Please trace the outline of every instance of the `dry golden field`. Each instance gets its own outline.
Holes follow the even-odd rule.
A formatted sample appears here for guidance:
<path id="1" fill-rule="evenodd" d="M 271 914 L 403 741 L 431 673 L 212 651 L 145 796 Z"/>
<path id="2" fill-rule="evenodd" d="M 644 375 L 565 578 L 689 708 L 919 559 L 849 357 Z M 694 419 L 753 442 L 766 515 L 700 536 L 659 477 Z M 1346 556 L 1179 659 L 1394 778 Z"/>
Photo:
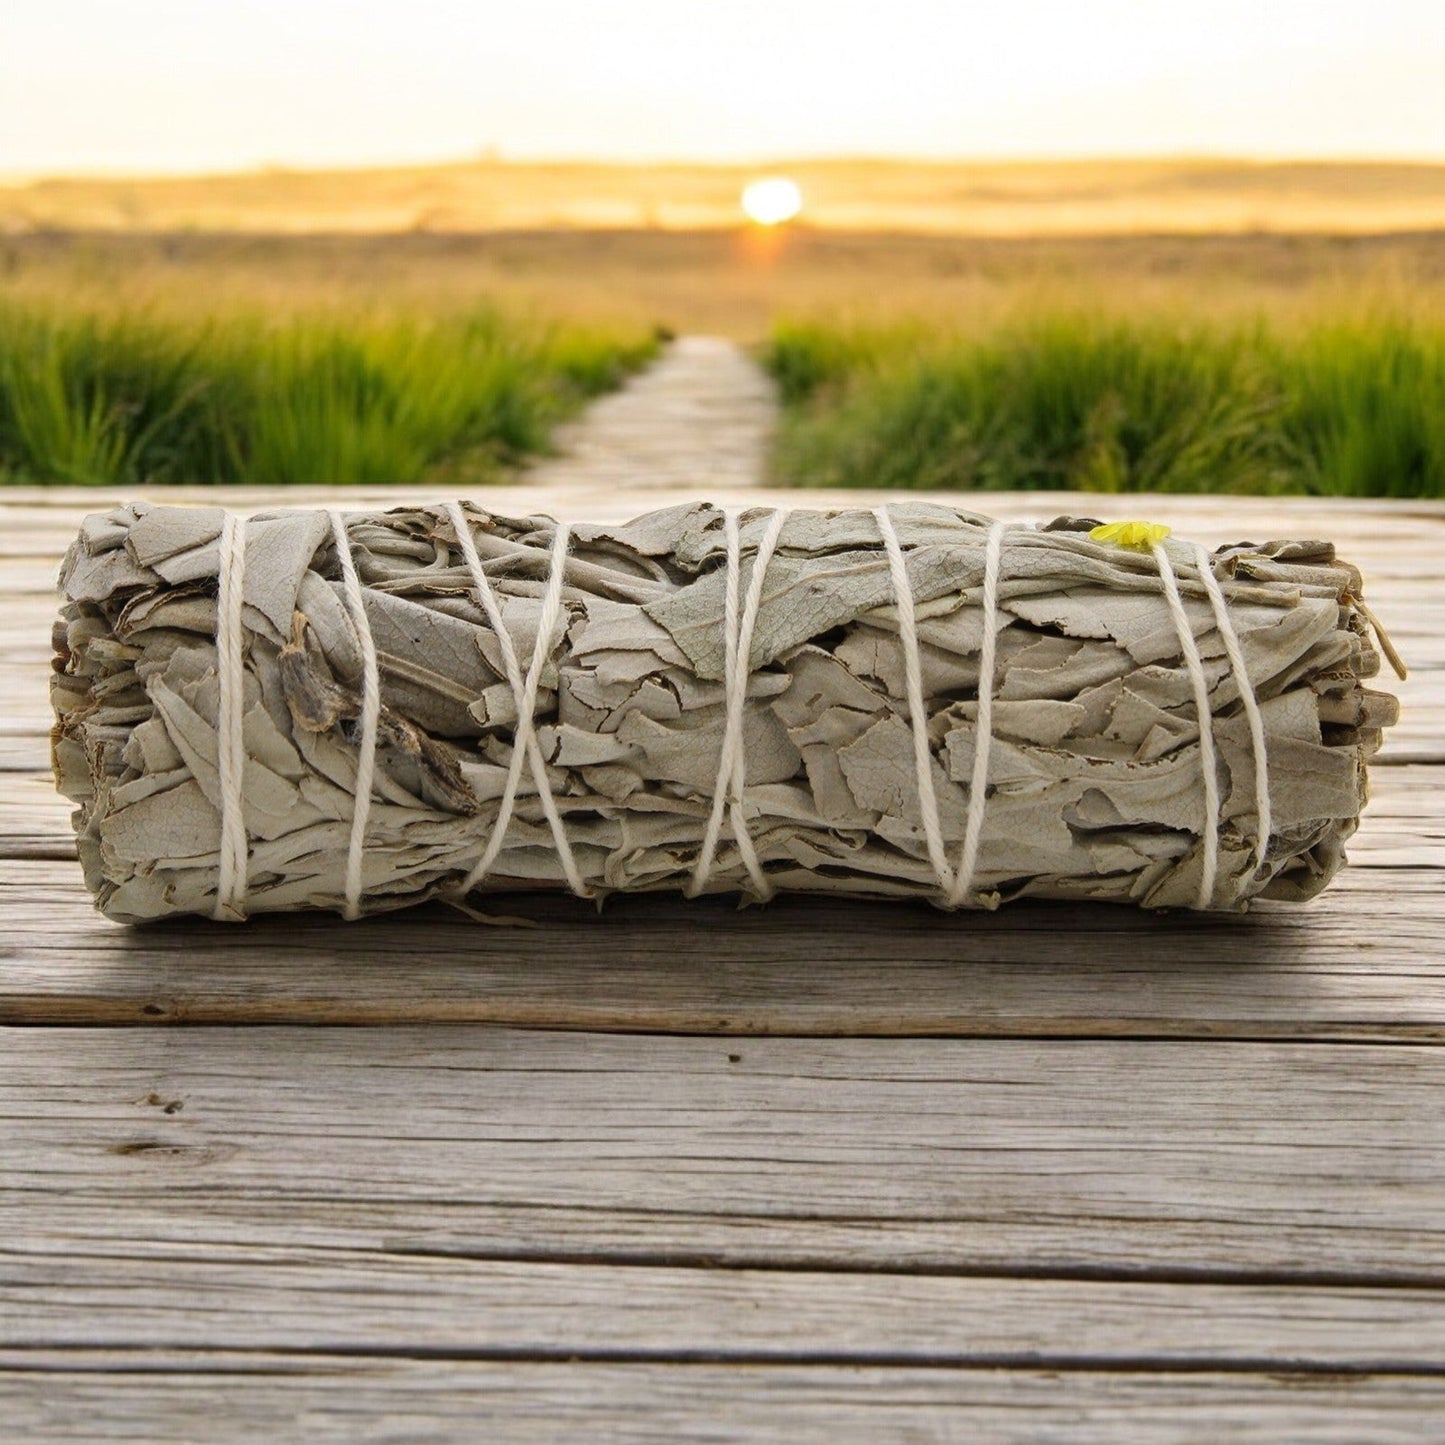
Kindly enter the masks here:
<path id="1" fill-rule="evenodd" d="M 136 231 L 205 230 L 271 232 L 465 232 L 556 228 L 670 230 L 726 228 L 737 222 L 740 187 L 762 171 L 787 173 L 802 186 L 807 223 L 820 229 L 1009 236 L 1154 233 L 1289 232 L 1367 233 L 1445 227 L 1445 165 L 1383 162 L 1264 163 L 1214 159 L 1041 162 L 846 160 L 780 162 L 763 167 L 735 165 L 512 164 L 485 158 L 468 164 L 326 172 L 274 170 L 215 176 L 147 179 L 55 179 L 0 187 L 0 232 L 58 228 Z"/>
<path id="2" fill-rule="evenodd" d="M 1437 312 L 1445 285 L 1445 165 L 1389 163 L 1254 163 L 1200 160 L 1003 163 L 820 160 L 766 168 L 795 177 L 806 199 L 801 222 L 776 233 L 740 226 L 739 189 L 759 168 L 707 165 L 516 164 L 482 160 L 470 164 L 332 172 L 279 171 L 157 179 L 53 179 L 0 187 L 0 294 L 196 309 L 231 302 L 286 308 L 462 307 L 481 300 L 536 307 L 546 314 L 762 338 L 778 316 L 829 314 L 867 319 L 905 315 L 987 325 L 1019 308 L 1177 309 L 1228 319 L 1255 310 L 1278 316 L 1374 306 Z"/>
<path id="3" fill-rule="evenodd" d="M 543 230 L 461 235 L 410 233 L 321 235 L 30 233 L 0 237 L 0 299 L 190 311 L 257 304 L 269 310 L 458 310 L 484 301 L 519 306 L 553 317 L 724 334 L 750 341 L 763 338 L 780 315 L 866 320 L 911 316 L 967 326 L 990 326 L 1021 311 L 1090 309 L 1128 317 L 1176 312 L 1227 320 L 1261 313 L 1282 322 L 1382 307 L 1423 317 L 1445 316 L 1445 232 L 1368 236 L 1126 236 L 1013 239 L 796 230 L 781 235 L 734 229 L 692 232 Z"/>

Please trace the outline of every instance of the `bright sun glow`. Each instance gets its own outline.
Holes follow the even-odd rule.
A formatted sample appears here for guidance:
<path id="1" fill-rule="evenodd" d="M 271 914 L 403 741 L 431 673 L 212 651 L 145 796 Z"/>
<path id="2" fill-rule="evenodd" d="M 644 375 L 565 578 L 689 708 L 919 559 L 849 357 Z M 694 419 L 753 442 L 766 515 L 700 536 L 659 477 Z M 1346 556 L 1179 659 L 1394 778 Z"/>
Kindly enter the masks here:
<path id="1" fill-rule="evenodd" d="M 763 226 L 775 226 L 790 220 L 797 216 L 801 210 L 803 202 L 801 191 L 795 181 L 782 177 L 770 177 L 751 182 L 744 188 L 741 198 L 742 209 L 751 221 Z"/>

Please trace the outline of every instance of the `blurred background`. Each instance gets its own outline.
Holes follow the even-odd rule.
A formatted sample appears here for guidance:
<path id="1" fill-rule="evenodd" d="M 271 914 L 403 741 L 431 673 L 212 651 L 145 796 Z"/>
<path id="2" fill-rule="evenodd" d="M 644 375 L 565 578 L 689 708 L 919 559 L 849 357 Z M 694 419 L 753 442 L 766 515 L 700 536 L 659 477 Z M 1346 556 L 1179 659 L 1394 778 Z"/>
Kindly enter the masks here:
<path id="1" fill-rule="evenodd" d="M 1445 5 L 1436 0 L 1021 3 L 676 3 L 383 4 L 378 0 L 131 1 L 12 0 L 0 17 L 0 480 L 12 483 L 329 482 L 485 484 L 549 447 L 557 423 L 655 358 L 673 335 L 702 332 L 732 337 L 775 377 L 783 407 L 772 473 L 794 484 L 1445 495 Z"/>

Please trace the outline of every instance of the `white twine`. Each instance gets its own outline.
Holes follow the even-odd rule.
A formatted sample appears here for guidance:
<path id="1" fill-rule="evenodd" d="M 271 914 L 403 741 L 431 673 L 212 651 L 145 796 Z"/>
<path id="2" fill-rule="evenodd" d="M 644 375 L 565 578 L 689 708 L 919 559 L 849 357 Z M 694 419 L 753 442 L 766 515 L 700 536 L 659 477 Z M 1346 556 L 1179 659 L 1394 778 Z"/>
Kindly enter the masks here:
<path id="1" fill-rule="evenodd" d="M 746 598 L 739 611 L 741 548 L 738 516 L 731 508 L 723 510 L 726 559 L 724 586 L 724 668 L 725 722 L 712 807 L 702 843 L 686 893 L 696 897 L 710 880 L 720 836 L 724 807 L 728 812 L 733 838 L 758 898 L 765 901 L 775 892 L 760 865 L 748 826 L 745 808 L 746 769 L 744 723 L 753 638 L 760 611 L 765 577 L 791 509 L 775 509 L 758 544 Z"/>
<path id="2" fill-rule="evenodd" d="M 1249 730 L 1253 755 L 1255 804 L 1257 816 L 1255 873 L 1264 865 L 1272 829 L 1272 817 L 1265 727 L 1257 698 L 1222 589 L 1214 573 L 1211 555 L 1205 545 L 1193 543 L 1198 573 L 1211 603 L 1217 627 L 1238 687 Z"/>
<path id="3" fill-rule="evenodd" d="M 216 897 L 212 916 L 219 921 L 240 921 L 246 917 L 249 852 L 244 809 L 244 671 L 242 621 L 245 559 L 245 521 L 225 514 L 219 541 L 216 636 L 218 692 L 217 744 L 220 799 L 220 835 Z"/>
<path id="4" fill-rule="evenodd" d="M 921 819 L 929 856 L 945 904 L 952 909 L 961 906 L 972 888 L 982 836 L 992 735 L 992 718 L 1001 545 L 1005 522 L 992 522 L 986 536 L 982 612 L 982 638 L 974 755 L 965 822 L 965 838 L 957 870 L 947 860 L 933 770 L 933 753 L 928 735 L 916 610 L 902 549 L 887 503 L 873 509 L 887 555 L 904 659 L 905 693 L 909 712 Z"/>
<path id="5" fill-rule="evenodd" d="M 998 595 L 1002 539 L 1007 523 L 995 520 L 989 528 L 985 550 L 985 572 L 982 599 L 982 637 L 973 765 L 971 776 L 963 853 L 948 900 L 950 906 L 957 907 L 964 901 L 972 888 L 980 846 L 986 803 L 989 762 L 993 732 L 992 717 L 996 666 Z"/>
<path id="6" fill-rule="evenodd" d="M 927 728 L 916 608 L 903 550 L 886 503 L 872 509 L 886 552 L 904 659 L 904 677 L 923 830 L 931 865 L 947 907 L 960 907 L 973 887 L 985 815 L 996 667 L 998 595 L 1004 522 L 993 521 L 986 536 L 976 734 L 962 853 L 956 870 L 947 859 Z M 528 764 L 569 885 L 578 897 L 592 896 L 582 877 L 551 787 L 536 728 L 535 710 L 541 675 L 556 643 L 570 534 L 566 524 L 556 524 L 532 657 L 525 676 L 461 505 L 450 501 L 444 507 L 500 650 L 517 712 L 511 756 L 495 823 L 487 844 L 459 889 L 464 897 L 485 879 L 506 841 L 524 765 Z M 761 867 L 746 819 L 745 720 L 753 642 L 767 574 L 790 510 L 775 510 L 758 543 L 746 597 L 741 599 L 741 544 L 738 514 L 729 508 L 723 514 L 726 552 L 723 615 L 725 724 L 712 807 L 687 894 L 700 894 L 711 878 L 726 810 L 736 846 L 758 897 L 766 901 L 774 891 Z M 214 918 L 241 921 L 247 914 L 249 847 L 244 810 L 244 688 L 243 617 L 246 523 L 227 514 L 219 538 L 217 607 L 218 753 L 221 829 Z M 374 783 L 380 707 L 379 664 L 344 518 L 334 509 L 329 515 L 347 606 L 358 633 L 362 657 L 362 703 L 356 788 L 345 875 L 345 917 L 359 917 L 366 832 Z M 1198 721 L 1205 814 L 1202 869 L 1194 908 L 1210 907 L 1217 883 L 1221 802 L 1207 678 L 1171 559 L 1161 542 L 1151 548 L 1191 686 Z M 1264 865 L 1272 828 L 1265 729 L 1254 686 L 1207 548 L 1190 544 L 1240 696 L 1252 741 L 1257 826 L 1255 872 Z"/>
<path id="7" fill-rule="evenodd" d="M 359 917 L 366 830 L 372 800 L 380 707 L 380 680 L 376 648 L 365 607 L 364 597 L 343 515 L 338 509 L 328 512 L 341 573 L 346 603 L 357 632 L 362 658 L 362 693 L 361 730 L 358 746 L 357 770 L 345 878 L 344 917 L 351 921 Z"/>
<path id="8" fill-rule="evenodd" d="M 524 762 L 529 762 L 539 801 L 551 831 L 568 884 L 579 898 L 592 895 L 581 875 L 554 798 L 535 726 L 535 710 L 541 675 L 553 649 L 562 612 L 562 593 L 570 534 L 566 523 L 555 524 L 548 575 L 531 660 L 524 678 L 492 584 L 482 566 L 468 521 L 457 502 L 444 505 L 485 613 L 497 639 L 516 708 L 512 752 L 496 820 L 484 850 L 458 889 L 463 897 L 484 881 L 502 848 L 511 821 Z"/>
<path id="9" fill-rule="evenodd" d="M 1209 704 L 1207 681 L 1190 620 L 1184 608 L 1172 562 L 1162 542 L 1153 542 L 1152 547 L 1165 599 L 1178 636 L 1195 703 L 1200 739 L 1200 761 L 1203 783 L 1205 824 L 1202 830 L 1203 860 L 1195 907 L 1202 910 L 1209 908 L 1214 895 L 1218 865 L 1220 799 L 1212 711 Z"/>
<path id="10" fill-rule="evenodd" d="M 917 787 L 922 822 L 928 854 L 941 892 L 951 898 L 955 880 L 954 871 L 947 859 L 933 773 L 933 756 L 928 735 L 914 600 L 902 549 L 886 503 L 872 509 L 886 550 L 904 660 L 905 691 L 911 727 Z M 974 798 L 970 796 L 970 812 L 974 811 Z"/>

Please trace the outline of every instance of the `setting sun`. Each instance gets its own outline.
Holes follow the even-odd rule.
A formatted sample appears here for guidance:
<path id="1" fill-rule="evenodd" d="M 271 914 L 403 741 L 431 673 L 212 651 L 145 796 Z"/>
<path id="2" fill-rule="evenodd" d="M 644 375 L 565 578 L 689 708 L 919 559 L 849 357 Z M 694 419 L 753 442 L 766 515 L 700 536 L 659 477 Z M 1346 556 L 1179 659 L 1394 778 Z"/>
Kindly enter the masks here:
<path id="1" fill-rule="evenodd" d="M 790 179 L 782 177 L 770 177 L 750 182 L 743 190 L 741 198 L 742 209 L 751 221 L 761 226 L 775 226 L 791 220 L 801 212 L 803 201 L 802 194 L 797 184 Z"/>

